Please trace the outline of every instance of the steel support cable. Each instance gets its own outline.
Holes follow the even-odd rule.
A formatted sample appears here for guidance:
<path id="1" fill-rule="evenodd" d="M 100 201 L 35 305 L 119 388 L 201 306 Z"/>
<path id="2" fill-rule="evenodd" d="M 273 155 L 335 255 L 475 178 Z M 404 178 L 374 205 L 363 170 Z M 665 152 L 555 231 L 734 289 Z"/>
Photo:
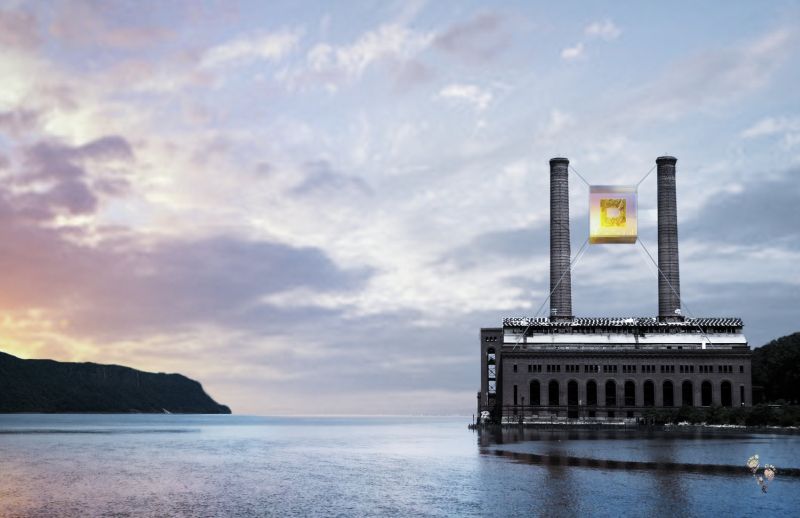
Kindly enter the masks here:
<path id="1" fill-rule="evenodd" d="M 569 168 L 584 182 L 587 186 L 591 186 L 587 180 L 571 165 L 569 165 Z"/>
<path id="2" fill-rule="evenodd" d="M 669 287 L 676 296 L 681 306 L 685 308 L 687 312 L 702 335 L 708 342 L 710 346 L 712 342 L 702 327 L 697 323 L 695 315 L 688 307 L 674 288 L 667 277 L 660 268 L 641 239 L 637 237 L 637 241 L 643 248 L 650 260 L 655 266 L 658 272 L 664 279 Z"/>
<path id="3" fill-rule="evenodd" d="M 658 164 L 654 165 L 651 168 L 645 175 L 636 185 L 637 190 L 638 190 L 638 186 L 656 169 L 657 165 Z"/>
<path id="4" fill-rule="evenodd" d="M 571 272 L 584 253 L 589 240 L 588 237 L 570 263 L 568 268 L 564 271 L 554 287 L 553 287 L 532 318 L 529 318 L 528 323 L 521 336 L 517 341 L 512 350 L 515 350 L 519 345 L 521 339 L 525 336 L 532 325 L 532 320 L 537 318 L 547 302 L 558 287 L 565 276 L 567 272 Z"/>
<path id="5" fill-rule="evenodd" d="M 653 165 L 651 168 L 635 185 L 637 187 L 656 169 L 657 165 Z M 586 185 L 591 187 L 591 184 L 570 164 L 569 167 Z"/>

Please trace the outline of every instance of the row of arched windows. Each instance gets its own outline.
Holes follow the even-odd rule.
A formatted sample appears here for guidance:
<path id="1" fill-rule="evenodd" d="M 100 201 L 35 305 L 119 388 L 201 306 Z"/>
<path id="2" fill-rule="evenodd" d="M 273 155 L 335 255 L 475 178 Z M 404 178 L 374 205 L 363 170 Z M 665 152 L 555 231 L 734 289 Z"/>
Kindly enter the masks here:
<path id="1" fill-rule="evenodd" d="M 679 406 L 693 406 L 698 403 L 702 406 L 710 406 L 712 402 L 712 385 L 710 381 L 703 381 L 701 385 L 700 401 L 696 402 L 694 396 L 694 387 L 692 382 L 688 380 L 681 382 L 679 393 L 671 380 L 665 380 L 662 385 L 662 405 L 666 407 Z M 617 406 L 621 404 L 628 407 L 636 406 L 636 384 L 632 381 L 627 381 L 623 383 L 622 400 L 618 402 L 618 395 L 617 384 L 615 380 L 608 380 L 605 384 L 605 406 Z M 598 403 L 598 391 L 597 383 L 593 380 L 586 382 L 586 399 L 585 403 L 579 401 L 578 392 L 578 382 L 573 380 L 567 383 L 567 405 L 574 405 L 583 404 L 595 407 Z M 529 405 L 540 405 L 545 404 L 542 399 L 542 388 L 538 379 L 530 382 Z M 643 383 L 643 406 L 655 406 L 655 385 L 652 380 L 648 380 Z M 732 407 L 732 387 L 730 381 L 722 381 L 720 385 L 720 402 L 722 406 Z M 553 406 L 559 405 L 559 382 L 551 379 L 547 388 L 547 404 Z"/>

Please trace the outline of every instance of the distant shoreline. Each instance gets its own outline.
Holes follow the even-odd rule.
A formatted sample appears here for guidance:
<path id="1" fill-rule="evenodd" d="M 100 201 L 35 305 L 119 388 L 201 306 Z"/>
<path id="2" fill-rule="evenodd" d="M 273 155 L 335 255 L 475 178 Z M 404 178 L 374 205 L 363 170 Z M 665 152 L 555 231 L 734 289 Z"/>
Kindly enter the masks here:
<path id="1" fill-rule="evenodd" d="M 183 375 L 146 372 L 118 365 L 87 363 L 57 362 L 52 360 L 22 359 L 0 351 L 0 413 L 83 414 L 132 414 L 136 413 L 157 414 L 231 414 L 230 407 L 215 402 L 204 390 L 200 383 Z"/>

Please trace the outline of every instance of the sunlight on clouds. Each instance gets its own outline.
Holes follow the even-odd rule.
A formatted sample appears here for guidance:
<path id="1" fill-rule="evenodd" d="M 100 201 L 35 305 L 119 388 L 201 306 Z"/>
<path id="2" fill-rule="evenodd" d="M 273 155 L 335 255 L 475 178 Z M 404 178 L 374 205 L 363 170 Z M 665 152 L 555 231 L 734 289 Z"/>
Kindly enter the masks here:
<path id="1" fill-rule="evenodd" d="M 2 77 L 2 88 L 0 88 L 0 110 L 10 110 L 24 103 L 40 81 L 41 77 L 49 75 L 52 71 L 51 67 L 44 61 L 24 53 L 6 51 L 0 60 L 0 77 Z"/>
<path id="2" fill-rule="evenodd" d="M 785 105 L 796 74 L 795 27 L 770 25 L 742 32 L 695 32 L 679 46 L 659 47 L 665 25 L 701 23 L 672 9 L 669 22 L 630 32 L 643 8 L 632 7 L 605 17 L 556 17 L 543 29 L 540 15 L 523 6 L 513 12 L 459 8 L 455 14 L 421 2 L 408 7 L 376 5 L 367 22 L 354 6 L 340 6 L 328 16 L 260 19 L 254 11 L 251 20 L 159 16 L 125 23 L 93 8 L 83 23 L 39 36 L 35 29 L 49 16 L 0 18 L 22 25 L 14 34 L 0 34 L 0 165 L 5 183 L 0 189 L 7 270 L 22 281 L 0 315 L 0 349 L 26 357 L 109 362 L 193 376 L 236 411 L 350 411 L 419 408 L 419 396 L 438 398 L 431 409 L 473 400 L 462 343 L 442 323 L 458 322 L 471 334 L 485 315 L 535 310 L 547 294 L 547 159 L 562 153 L 590 180 L 638 182 L 658 155 L 673 152 L 680 157 L 680 216 L 690 230 L 714 199 L 746 192 L 766 176 L 783 176 L 800 141 L 798 118 Z M 699 235 L 680 242 L 686 281 L 724 283 L 747 276 L 753 283 L 795 279 L 797 256 L 788 233 L 765 248 L 728 244 L 711 253 Z M 62 161 L 46 171 L 53 182 L 78 174 L 96 203 L 73 212 L 42 205 L 76 201 L 41 197 L 50 186 L 22 179 L 36 173 L 29 158 L 33 145 L 58 155 L 110 136 L 128 144 L 129 159 L 116 161 Z M 367 396 L 345 385 L 320 396 L 316 380 L 333 380 L 354 367 L 363 347 L 385 347 L 391 352 L 377 363 Z M 573 281 L 576 290 L 602 289 L 608 278 L 598 275 L 609 255 L 586 255 Z M 639 256 L 612 255 L 630 282 L 656 289 Z M 427 382 L 426 391 L 386 388 L 394 368 Z M 461 381 L 439 385 L 430 364 L 454 364 Z M 573 180 L 570 191 L 573 217 L 585 211 L 585 186 Z M 403 352 L 374 336 L 383 331 L 406 342 Z M 655 208 L 642 206 L 642 227 L 655 228 Z M 600 61 L 599 47 L 612 40 L 615 58 Z M 418 345 L 435 349 L 437 359 L 420 361 Z M 652 180 L 642 187 L 644 200 L 655 193 Z M 763 157 L 782 165 L 767 172 Z M 613 19 L 625 19 L 625 35 Z M 752 273 L 756 261 L 770 266 Z M 252 27 L 278 27 L 270 33 Z M 552 66 L 562 59 L 575 65 Z"/>
<path id="3" fill-rule="evenodd" d="M 439 93 L 439 97 L 446 99 L 458 100 L 472 105 L 476 110 L 481 111 L 486 109 L 492 101 L 492 93 L 482 89 L 475 85 L 467 84 L 450 84 L 441 89 Z"/>
<path id="4" fill-rule="evenodd" d="M 452 270 L 447 264 L 437 267 L 426 264 L 423 258 L 413 265 L 414 258 L 404 257 L 405 266 L 377 273 L 361 291 L 350 294 L 324 294 L 305 289 L 294 289 L 265 296 L 261 302 L 275 307 L 314 308 L 337 309 L 349 318 L 356 318 L 425 308 L 425 316 L 408 324 L 423 325 L 430 319 L 436 320 L 451 315 L 494 309 L 505 310 L 517 307 L 529 307 L 530 286 L 522 286 L 501 290 L 496 289 L 508 277 L 530 275 L 533 270 L 530 265 L 516 265 L 489 259 L 482 266 L 489 272 L 494 265 L 498 274 L 476 276 L 473 272 Z M 498 273 L 502 265 L 502 273 Z"/>
<path id="5" fill-rule="evenodd" d="M 58 359 L 64 361 L 74 361 L 90 349 L 85 342 L 70 337 L 70 328 L 69 321 L 55 312 L 38 308 L 4 310 L 0 311 L 0 350 L 7 353 L 23 358 L 37 358 Z"/>

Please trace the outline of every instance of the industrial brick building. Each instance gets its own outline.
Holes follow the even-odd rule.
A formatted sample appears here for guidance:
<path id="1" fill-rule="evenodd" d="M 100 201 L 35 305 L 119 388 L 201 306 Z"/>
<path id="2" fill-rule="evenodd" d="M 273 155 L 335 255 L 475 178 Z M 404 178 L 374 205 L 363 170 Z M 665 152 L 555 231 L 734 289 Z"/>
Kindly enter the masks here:
<path id="1" fill-rule="evenodd" d="M 577 318 L 572 315 L 568 177 L 568 159 L 556 157 L 550 161 L 550 316 L 538 318 L 505 318 L 501 327 L 484 328 L 480 330 L 481 389 L 478 395 L 478 412 L 487 411 L 496 419 L 516 420 L 559 419 L 612 419 L 640 417 L 646 409 L 688 406 L 751 406 L 751 355 L 740 318 L 687 318 L 681 313 L 675 178 L 676 158 L 661 157 L 657 159 L 659 313 L 657 317 L 619 318 Z"/>

